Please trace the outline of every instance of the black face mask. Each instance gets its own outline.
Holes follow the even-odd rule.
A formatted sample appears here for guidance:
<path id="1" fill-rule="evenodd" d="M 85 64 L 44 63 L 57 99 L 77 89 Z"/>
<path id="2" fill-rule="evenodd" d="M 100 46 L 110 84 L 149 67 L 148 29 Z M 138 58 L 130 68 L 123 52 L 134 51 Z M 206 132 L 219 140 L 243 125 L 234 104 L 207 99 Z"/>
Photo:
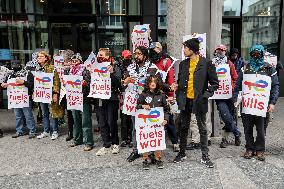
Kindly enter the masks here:
<path id="1" fill-rule="evenodd" d="M 161 53 L 157 53 L 155 50 L 151 49 L 149 53 L 149 59 L 153 62 L 158 62 L 159 61 L 161 57 Z"/>
<path id="2" fill-rule="evenodd" d="M 145 62 L 138 59 L 135 58 L 135 63 L 139 65 L 143 64 Z"/>
<path id="3" fill-rule="evenodd" d="M 132 63 L 132 60 L 130 59 L 125 59 L 122 61 L 124 66 L 127 67 Z"/>
<path id="4" fill-rule="evenodd" d="M 21 70 L 22 68 L 22 66 L 18 64 L 14 64 L 16 65 L 11 65 L 11 69 L 15 72 L 17 72 Z"/>

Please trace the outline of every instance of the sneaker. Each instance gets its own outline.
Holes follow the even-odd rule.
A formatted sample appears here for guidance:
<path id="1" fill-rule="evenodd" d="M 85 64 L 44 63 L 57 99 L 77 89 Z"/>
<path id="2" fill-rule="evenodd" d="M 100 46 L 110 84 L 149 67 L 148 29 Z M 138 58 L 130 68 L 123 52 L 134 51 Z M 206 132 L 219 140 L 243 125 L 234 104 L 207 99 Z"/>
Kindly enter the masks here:
<path id="1" fill-rule="evenodd" d="M 2 130 L 0 128 L 0 137 L 1 139 L 4 135 Z"/>
<path id="2" fill-rule="evenodd" d="M 201 148 L 200 143 L 196 143 L 192 142 L 190 144 L 186 146 L 186 150 L 191 150 L 200 149 Z"/>
<path id="3" fill-rule="evenodd" d="M 226 139 L 222 138 L 222 140 L 220 144 L 220 148 L 226 148 L 228 145 L 228 141 Z"/>
<path id="4" fill-rule="evenodd" d="M 211 146 L 212 143 L 211 140 L 208 140 L 208 146 Z"/>
<path id="5" fill-rule="evenodd" d="M 112 150 L 112 154 L 118 154 L 119 152 L 119 145 L 113 145 Z"/>
<path id="6" fill-rule="evenodd" d="M 106 154 L 108 150 L 109 149 L 104 147 L 100 149 L 96 152 L 96 156 L 102 156 Z"/>
<path id="7" fill-rule="evenodd" d="M 73 139 L 73 135 L 72 134 L 68 134 L 67 139 L 66 137 L 66 141 L 69 141 Z"/>
<path id="8" fill-rule="evenodd" d="M 53 140 L 57 139 L 59 135 L 58 136 L 58 132 L 53 132 L 51 138 L 51 140 Z"/>
<path id="9" fill-rule="evenodd" d="M 146 160 L 142 162 L 142 166 L 144 170 L 149 170 L 150 169 L 150 165 L 147 160 Z"/>
<path id="10" fill-rule="evenodd" d="M 246 150 L 246 151 L 243 155 L 244 158 L 247 159 L 251 159 L 253 157 L 254 153 L 254 152 L 250 150 Z"/>
<path id="11" fill-rule="evenodd" d="M 178 163 L 183 161 L 187 158 L 185 153 L 181 152 L 180 151 L 173 161 L 174 163 Z"/>
<path id="12" fill-rule="evenodd" d="M 121 141 L 123 142 L 119 145 L 122 147 L 126 147 L 127 146 L 127 142 L 125 141 Z"/>
<path id="13" fill-rule="evenodd" d="M 256 159 L 260 161 L 265 161 L 265 155 L 263 151 L 257 151 L 256 154 Z"/>
<path id="14" fill-rule="evenodd" d="M 240 141 L 241 135 L 238 136 L 235 136 L 235 146 L 240 146 L 241 144 L 241 139 Z"/>
<path id="15" fill-rule="evenodd" d="M 173 151 L 175 152 L 179 152 L 180 151 L 179 144 L 173 144 Z"/>
<path id="16" fill-rule="evenodd" d="M 91 151 L 93 148 L 93 146 L 89 145 L 85 145 L 84 149 L 82 150 L 87 151 Z"/>
<path id="17" fill-rule="evenodd" d="M 137 151 L 133 151 L 129 156 L 127 159 L 128 162 L 132 162 L 137 159 L 141 157 L 140 156 Z"/>
<path id="18" fill-rule="evenodd" d="M 210 160 L 208 155 L 207 154 L 203 154 L 201 159 L 201 163 L 205 164 L 207 166 L 205 167 L 212 168 L 214 167 L 214 165 L 211 160 Z"/>
<path id="19" fill-rule="evenodd" d="M 12 135 L 12 138 L 17 138 L 23 136 L 23 133 L 17 133 L 14 135 Z"/>
<path id="20" fill-rule="evenodd" d="M 41 133 L 38 137 L 37 135 L 37 138 L 40 139 L 50 136 L 50 134 L 46 132 Z"/>
<path id="21" fill-rule="evenodd" d="M 73 142 L 73 143 L 68 146 L 72 148 L 78 146 L 78 144 L 77 144 Z"/>
<path id="22" fill-rule="evenodd" d="M 156 160 L 156 164 L 158 169 L 163 169 L 164 168 L 163 161 L 159 160 Z"/>
<path id="23" fill-rule="evenodd" d="M 129 148 L 133 148 L 133 142 L 129 142 L 129 146 L 128 144 Z"/>
<path id="24" fill-rule="evenodd" d="M 28 139 L 32 139 L 36 137 L 35 133 L 31 133 L 31 135 L 30 133 Z"/>

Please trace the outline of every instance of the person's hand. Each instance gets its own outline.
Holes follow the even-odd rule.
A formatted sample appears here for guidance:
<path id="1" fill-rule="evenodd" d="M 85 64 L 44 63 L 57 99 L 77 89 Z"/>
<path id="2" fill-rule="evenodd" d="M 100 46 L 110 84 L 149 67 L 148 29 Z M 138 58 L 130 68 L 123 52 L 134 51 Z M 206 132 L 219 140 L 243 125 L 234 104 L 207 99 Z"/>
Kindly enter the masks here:
<path id="1" fill-rule="evenodd" d="M 142 105 L 142 108 L 146 110 L 150 110 L 152 108 L 148 105 Z"/>
<path id="2" fill-rule="evenodd" d="M 172 91 L 176 91 L 178 87 L 178 84 L 174 83 L 170 86 L 170 88 Z"/>
<path id="3" fill-rule="evenodd" d="M 130 82 L 131 84 L 133 79 L 130 77 L 128 77 L 124 80 L 124 84 L 127 85 L 128 85 Z"/>
<path id="4" fill-rule="evenodd" d="M 237 107 L 238 106 L 238 102 L 234 102 L 234 107 Z"/>
<path id="5" fill-rule="evenodd" d="M 3 83 L 0 85 L 4 88 L 7 88 L 8 87 L 8 83 Z"/>
<path id="6" fill-rule="evenodd" d="M 107 70 L 111 73 L 115 72 L 114 71 L 113 67 L 114 66 L 111 65 L 107 66 Z"/>
<path id="7" fill-rule="evenodd" d="M 17 84 L 24 84 L 24 80 L 22 79 L 17 78 L 16 81 Z"/>
<path id="8" fill-rule="evenodd" d="M 167 120 L 165 120 L 162 122 L 162 126 L 165 126 L 167 124 Z"/>
<path id="9" fill-rule="evenodd" d="M 275 106 L 276 105 L 270 104 L 269 105 L 267 113 L 268 112 L 272 112 L 274 110 Z"/>
<path id="10" fill-rule="evenodd" d="M 169 103 L 173 102 L 174 100 L 174 98 L 172 97 L 168 97 L 167 100 Z"/>
<path id="11" fill-rule="evenodd" d="M 57 103 L 58 99 L 58 94 L 53 94 L 53 102 L 56 103 Z"/>

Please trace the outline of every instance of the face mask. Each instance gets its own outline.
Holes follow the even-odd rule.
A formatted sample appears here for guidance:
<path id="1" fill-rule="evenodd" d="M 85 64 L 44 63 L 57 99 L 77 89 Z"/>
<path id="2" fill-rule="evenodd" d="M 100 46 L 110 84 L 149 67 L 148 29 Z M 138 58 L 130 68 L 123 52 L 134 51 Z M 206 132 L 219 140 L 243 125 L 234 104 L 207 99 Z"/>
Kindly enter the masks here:
<path id="1" fill-rule="evenodd" d="M 153 62 L 158 62 L 160 59 L 161 58 L 161 54 L 156 52 L 155 50 L 151 49 L 149 53 L 149 59 Z"/>
<path id="2" fill-rule="evenodd" d="M 19 64 L 12 64 L 11 66 L 12 70 L 16 72 L 21 70 L 22 68 L 23 67 Z"/>
<path id="3" fill-rule="evenodd" d="M 132 62 L 132 60 L 130 59 L 124 59 L 123 61 L 123 65 L 126 67 L 128 67 Z"/>
<path id="4" fill-rule="evenodd" d="M 101 57 L 97 57 L 97 60 L 99 63 L 104 62 L 109 62 L 109 58 Z"/>
<path id="5" fill-rule="evenodd" d="M 144 61 L 138 60 L 140 59 L 135 58 L 135 63 L 141 65 L 139 64 L 143 64 Z"/>

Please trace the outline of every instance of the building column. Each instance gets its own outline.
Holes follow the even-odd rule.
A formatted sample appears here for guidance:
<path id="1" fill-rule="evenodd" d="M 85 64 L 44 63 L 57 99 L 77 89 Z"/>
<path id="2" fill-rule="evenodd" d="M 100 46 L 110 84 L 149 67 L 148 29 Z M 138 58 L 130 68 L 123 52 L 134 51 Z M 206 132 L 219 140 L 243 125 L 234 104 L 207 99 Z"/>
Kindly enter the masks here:
<path id="1" fill-rule="evenodd" d="M 284 4 L 282 1 L 282 15 L 279 15 L 282 17 L 282 21 L 280 35 L 281 35 L 280 48 L 279 46 L 280 50 L 280 58 L 279 56 L 278 61 L 279 59 L 284 66 L 284 50 L 283 52 L 284 46 Z M 284 74 L 283 70 L 282 70 L 279 76 L 280 88 L 280 96 L 283 97 L 284 95 Z"/>

